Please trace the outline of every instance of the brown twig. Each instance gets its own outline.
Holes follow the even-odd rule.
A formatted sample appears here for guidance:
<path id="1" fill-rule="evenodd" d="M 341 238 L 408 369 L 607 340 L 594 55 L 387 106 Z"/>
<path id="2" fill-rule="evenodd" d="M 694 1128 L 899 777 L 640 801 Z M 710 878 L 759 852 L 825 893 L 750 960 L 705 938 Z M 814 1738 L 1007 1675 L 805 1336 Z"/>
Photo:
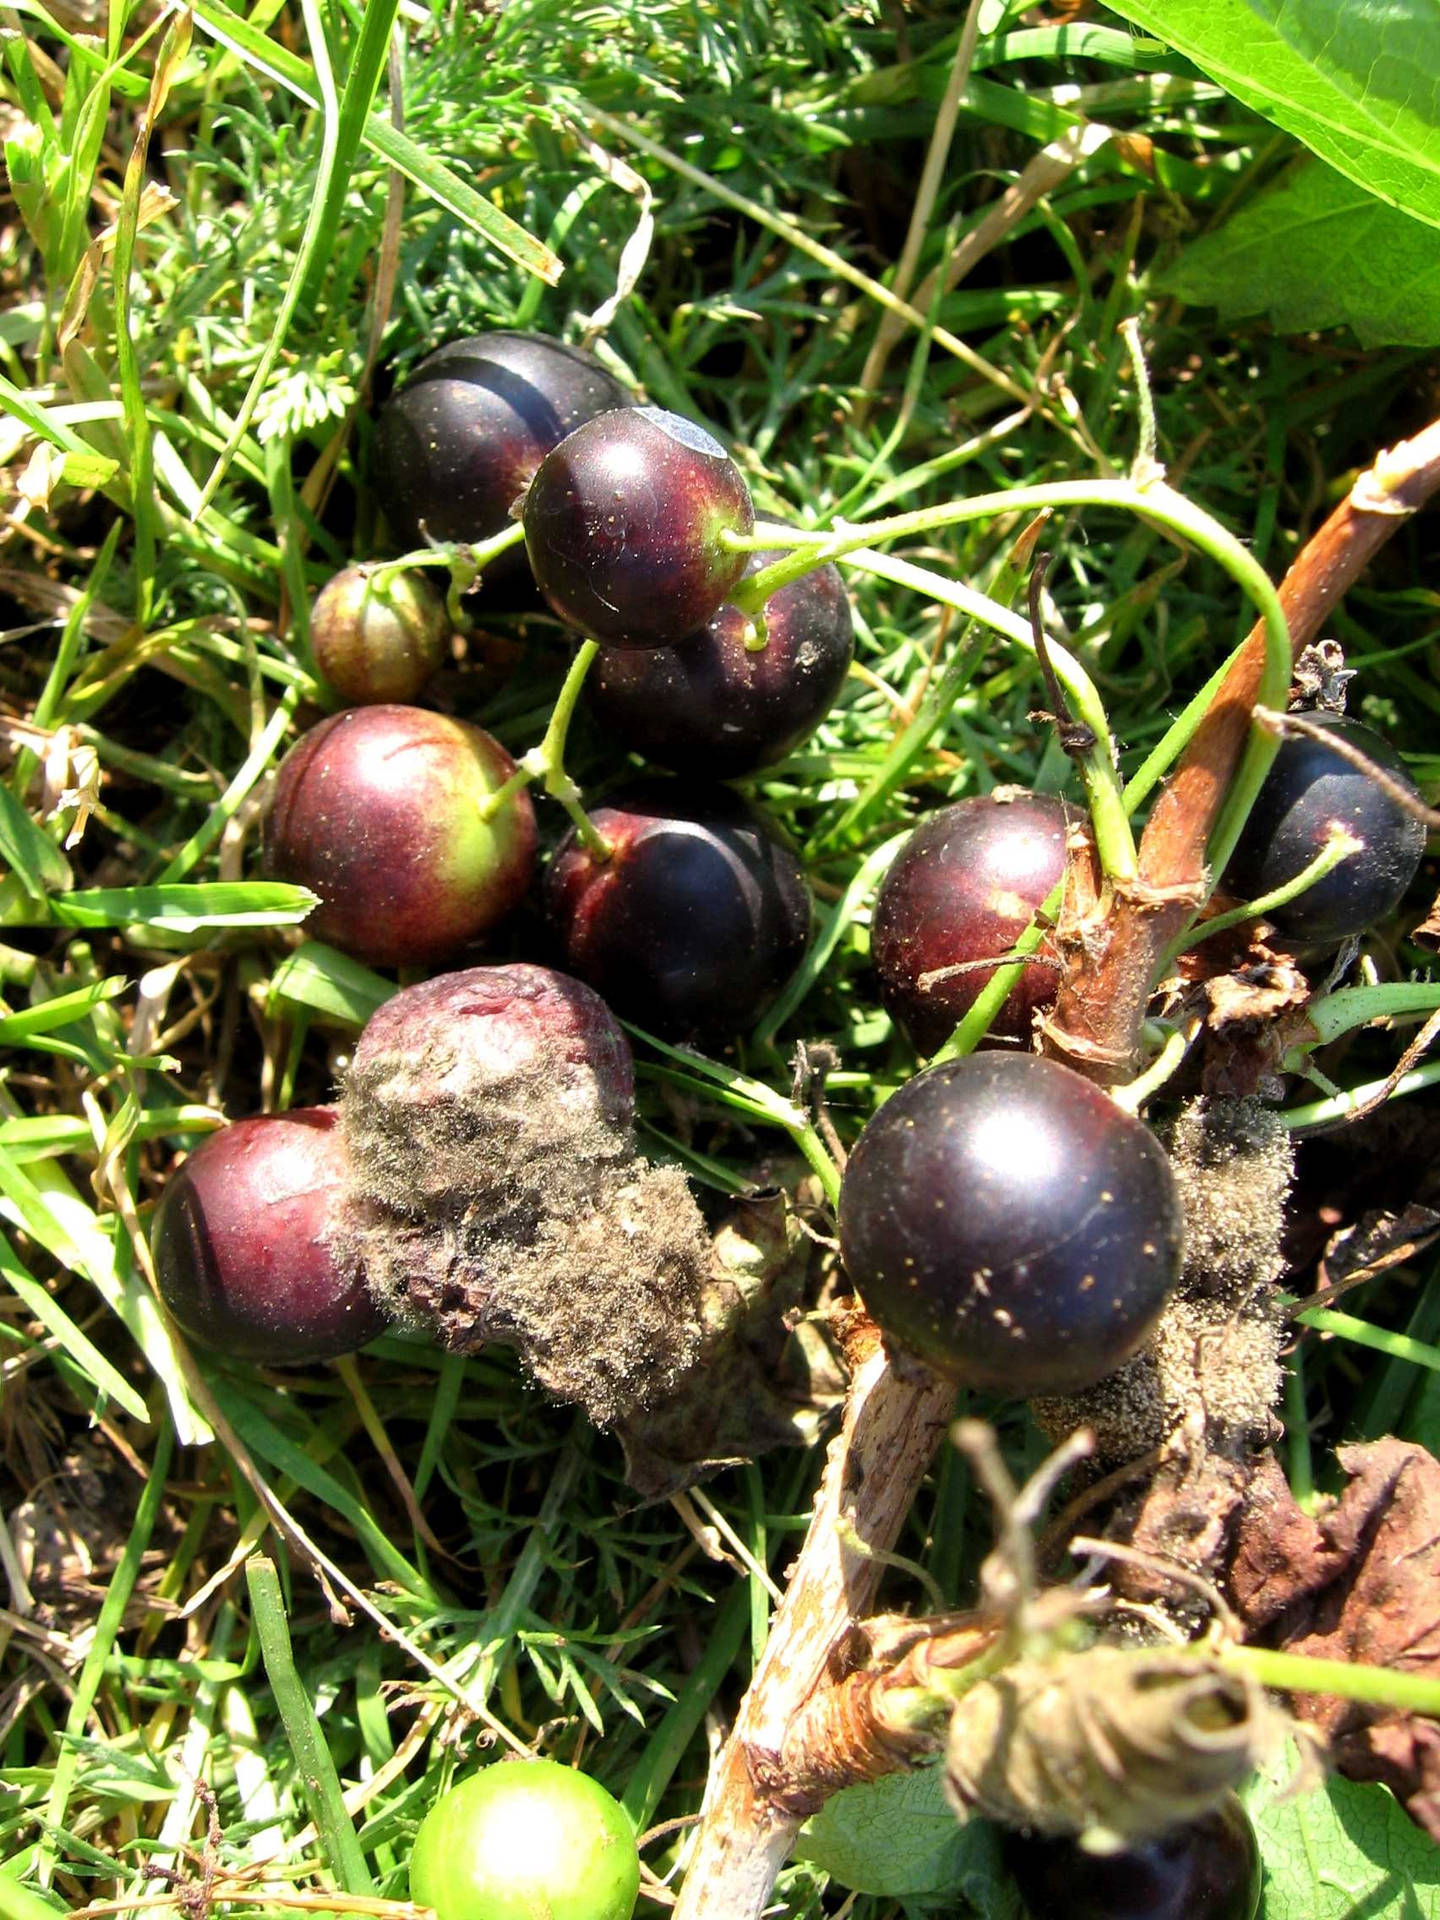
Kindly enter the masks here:
<path id="1" fill-rule="evenodd" d="M 1098 1080 L 1112 1084 L 1131 1077 L 1139 1063 L 1141 1027 L 1163 955 L 1208 891 L 1206 849 L 1250 732 L 1265 658 L 1264 623 L 1255 624 L 1183 757 L 1154 804 L 1139 847 L 1139 882 L 1110 899 L 1101 898 L 1091 856 L 1084 850 L 1072 861 L 1074 902 L 1058 935 L 1066 964 L 1055 1009 L 1045 1024 L 1045 1048 Z M 1294 561 L 1279 590 L 1295 651 L 1313 640 L 1339 600 L 1401 523 L 1440 489 L 1440 425 L 1439 421 L 1379 456 Z"/>
<path id="2" fill-rule="evenodd" d="M 711 1778 L 704 1818 L 675 1913 L 675 1920 L 758 1920 L 804 1816 L 819 1802 L 794 1775 L 787 1752 L 793 1725 L 835 1668 L 855 1621 L 871 1610 L 884 1565 L 953 1408 L 954 1388 L 931 1375 L 900 1379 L 867 1324 L 865 1350 L 856 1365 L 841 1432 L 832 1444 L 809 1529 L 742 1707 Z"/>

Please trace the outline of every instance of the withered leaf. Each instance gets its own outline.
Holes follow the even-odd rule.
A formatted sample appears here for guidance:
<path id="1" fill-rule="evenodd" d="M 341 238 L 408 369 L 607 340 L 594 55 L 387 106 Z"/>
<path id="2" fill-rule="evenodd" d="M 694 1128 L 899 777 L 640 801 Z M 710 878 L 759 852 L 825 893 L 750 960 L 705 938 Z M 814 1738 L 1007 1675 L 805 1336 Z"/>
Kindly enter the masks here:
<path id="1" fill-rule="evenodd" d="M 1287 1651 L 1317 1658 L 1361 1663 L 1440 1678 L 1440 1463 L 1421 1446 L 1393 1439 L 1339 1448 L 1339 1461 L 1350 1481 L 1339 1500 L 1313 1518 L 1301 1513 L 1275 1467 L 1263 1499 L 1252 1498 L 1238 1521 L 1229 1579 L 1230 1597 L 1251 1636 Z M 1328 1736 L 1336 1766 L 1350 1778 L 1385 1781 L 1430 1836 L 1440 1841 L 1440 1727 L 1428 1719 L 1323 1695 L 1297 1698 L 1296 1709 Z"/>

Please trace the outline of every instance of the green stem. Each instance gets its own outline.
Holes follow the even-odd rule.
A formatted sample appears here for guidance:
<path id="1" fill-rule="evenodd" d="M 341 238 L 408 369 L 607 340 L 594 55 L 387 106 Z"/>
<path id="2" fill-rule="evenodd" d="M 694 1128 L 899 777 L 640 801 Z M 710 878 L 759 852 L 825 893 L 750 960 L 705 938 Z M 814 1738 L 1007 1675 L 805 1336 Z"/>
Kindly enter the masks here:
<path id="1" fill-rule="evenodd" d="M 564 753 L 568 731 L 586 676 L 599 651 L 598 643 L 588 638 L 581 643 L 554 704 L 546 731 L 539 745 L 524 756 L 513 775 L 480 806 L 480 818 L 485 822 L 492 820 L 514 795 L 538 779 L 546 793 L 565 808 L 587 853 L 596 860 L 608 860 L 613 851 L 580 805 L 580 790 L 564 769 Z"/>
<path id="2" fill-rule="evenodd" d="M 972 1053 L 988 1032 L 1003 1003 L 1019 980 L 1029 957 L 1038 949 L 1059 910 L 1064 890 L 1064 880 L 1058 883 L 1012 946 L 1012 957 L 998 966 L 945 1044 L 931 1058 L 930 1065 Z"/>
<path id="3" fill-rule="evenodd" d="M 940 528 L 1007 514 L 1038 512 L 1048 508 L 1108 507 L 1127 511 L 1197 547 L 1230 575 L 1257 607 L 1264 622 L 1265 658 L 1257 704 L 1283 710 L 1290 680 L 1291 648 L 1287 621 L 1275 587 L 1259 563 L 1227 529 L 1155 475 L 1139 479 L 1093 479 L 1023 487 L 912 511 L 823 537 L 766 526 L 762 536 L 725 536 L 726 543 L 739 552 L 788 545 L 787 555 L 746 579 L 732 597 L 742 611 L 753 612 L 774 592 L 827 562 L 847 559 L 876 542 L 930 533 Z M 1277 738 L 1255 727 L 1230 787 L 1208 849 L 1212 872 L 1222 872 L 1277 749 Z M 1111 844 L 1111 820 L 1097 817 L 1095 823 L 1101 861 L 1108 871 L 1123 871 L 1123 840 Z M 1122 864 L 1112 869 L 1108 863 L 1119 856 Z M 1090 714 L 1081 712 L 1088 725 L 1095 726 Z"/>
<path id="4" fill-rule="evenodd" d="M 1408 1334 L 1377 1326 L 1347 1313 L 1316 1307 L 1299 1312 L 1294 1316 L 1298 1322 L 1315 1330 L 1348 1340 L 1352 1343 L 1395 1359 L 1403 1360 L 1435 1372 L 1440 1372 L 1440 1348 L 1417 1340 Z"/>
<path id="5" fill-rule="evenodd" d="M 1318 1693 L 1433 1717 L 1440 1714 L 1440 1679 L 1365 1664 L 1316 1658 L 1282 1651 L 1234 1644 L 1217 1647 L 1214 1657 L 1219 1667 L 1249 1675 L 1265 1687 L 1291 1692 Z"/>
<path id="6" fill-rule="evenodd" d="M 1365 850 L 1363 844 L 1336 823 L 1332 823 L 1332 831 L 1323 850 L 1295 876 L 1282 886 L 1192 927 L 1167 950 L 1159 968 L 1162 975 L 1170 969 L 1178 955 L 1231 927 L 1263 916 L 1299 896 L 1346 859 Z"/>
<path id="7" fill-rule="evenodd" d="M 1281 1111 L 1277 1116 L 1288 1129 L 1295 1131 L 1327 1125 L 1344 1119 L 1358 1107 L 1382 1093 L 1390 1085 L 1386 1079 L 1371 1082 L 1306 1105 Z M 1400 1098 L 1440 1082 L 1440 1062 L 1431 1062 L 1402 1076 L 1389 1091 L 1389 1099 Z"/>
<path id="8" fill-rule="evenodd" d="M 1080 762 L 1094 828 L 1097 852 L 1103 871 L 1113 879 L 1132 879 L 1137 871 L 1136 848 L 1115 766 L 1115 753 L 1102 700 L 1087 673 L 1067 650 L 1051 640 L 1047 646 L 1051 664 L 1075 711 L 1095 736 L 1095 745 Z M 908 587 L 985 624 L 1034 654 L 1034 641 L 1027 621 L 991 599 L 914 563 L 860 548 L 848 556 L 850 565 Z M 961 657 L 974 669 L 968 651 Z"/>
<path id="9" fill-rule="evenodd" d="M 297 1671 L 277 1572 L 273 1561 L 258 1555 L 245 1564 L 254 1623 L 268 1679 L 298 1769 L 301 1789 L 322 1842 L 327 1862 L 345 1892 L 365 1897 L 376 1891 L 347 1809 L 334 1763 L 309 1694 Z"/>
<path id="10" fill-rule="evenodd" d="M 452 573 L 452 599 L 468 591 L 496 558 L 520 544 L 524 538 L 523 524 L 517 520 L 489 539 L 472 543 L 452 541 L 435 543 L 420 549 L 415 549 L 378 565 L 372 576 L 372 584 L 382 593 L 389 592 L 393 579 L 413 569 L 447 567 Z M 464 623 L 456 619 L 452 609 L 452 621 L 458 626 Z"/>
<path id="11" fill-rule="evenodd" d="M 1138 1115 L 1144 1105 L 1177 1071 L 1194 1036 L 1193 1031 L 1177 1028 L 1169 1033 L 1145 1070 L 1127 1083 L 1109 1089 L 1110 1097 L 1123 1109 L 1133 1115 Z"/>

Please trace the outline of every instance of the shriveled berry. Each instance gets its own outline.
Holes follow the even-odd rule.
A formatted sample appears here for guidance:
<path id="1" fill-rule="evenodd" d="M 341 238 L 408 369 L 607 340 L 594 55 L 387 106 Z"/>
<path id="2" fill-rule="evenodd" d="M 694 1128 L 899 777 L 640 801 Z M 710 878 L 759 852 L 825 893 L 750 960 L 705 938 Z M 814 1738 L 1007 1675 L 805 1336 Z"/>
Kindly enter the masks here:
<path id="1" fill-rule="evenodd" d="M 329 581 L 314 601 L 310 621 L 312 647 L 319 671 L 348 705 L 413 701 L 446 658 L 450 627 L 442 599 L 421 571 L 384 574 L 376 564 L 366 563 L 347 567 Z"/>
<path id="2" fill-rule="evenodd" d="M 744 573 L 745 556 L 722 545 L 723 533 L 749 534 L 754 524 L 753 504 L 743 476 L 712 434 L 683 417 L 651 406 L 601 414 L 566 437 L 542 462 L 527 492 L 522 517 L 534 579 L 559 617 L 605 644 L 638 647 L 672 644 L 699 629 L 715 614 Z"/>
<path id="3" fill-rule="evenodd" d="M 348 1158 L 335 1107 L 317 1107 L 241 1120 L 202 1141 L 170 1181 L 154 1217 L 152 1243 L 160 1294 L 182 1330 L 200 1346 L 249 1360 L 278 1366 L 310 1362 L 355 1351 L 377 1335 L 387 1323 L 367 1289 L 359 1264 L 338 1250 L 333 1238 L 348 1176 Z"/>
<path id="4" fill-rule="evenodd" d="M 840 1233 L 844 1267 L 880 1328 L 937 1370 L 968 1386 L 1018 1398 L 1074 1391 L 1110 1374 L 1144 1342 L 1180 1272 L 1182 1207 L 1167 1156 L 1147 1127 L 1073 1070 L 1036 1055 L 988 1053 L 948 1061 L 920 1072 L 891 1097 L 865 1127 L 848 1162 L 840 1195 Z"/>

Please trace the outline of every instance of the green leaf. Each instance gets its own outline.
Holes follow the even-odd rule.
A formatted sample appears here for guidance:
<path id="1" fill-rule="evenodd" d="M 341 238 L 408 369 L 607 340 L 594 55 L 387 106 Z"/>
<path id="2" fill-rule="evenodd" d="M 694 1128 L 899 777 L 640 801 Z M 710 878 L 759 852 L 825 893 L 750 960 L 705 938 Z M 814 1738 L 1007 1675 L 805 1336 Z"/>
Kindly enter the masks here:
<path id="1" fill-rule="evenodd" d="M 1269 117 L 1374 196 L 1434 225 L 1440 225 L 1440 9 L 1433 0 L 1110 0 L 1114 10 L 1189 57 L 1196 66 L 1253 109 Z"/>
<path id="2" fill-rule="evenodd" d="M 51 902 L 53 917 L 64 924 L 79 927 L 150 926 L 190 934 L 215 927 L 292 925 L 300 922 L 319 902 L 306 888 L 279 882 L 220 882 L 83 890 Z"/>
<path id="3" fill-rule="evenodd" d="M 828 1873 L 838 1884 L 855 1891 L 893 1898 L 910 1898 L 941 1892 L 964 1896 L 986 1920 L 1017 1920 L 1019 1904 L 1001 1867 L 994 1828 L 978 1819 L 961 1825 L 945 1798 L 938 1766 L 894 1775 L 836 1793 L 802 1831 L 795 1853 Z"/>
<path id="4" fill-rule="evenodd" d="M 65 890 L 73 884 L 71 869 L 62 852 L 7 789 L 0 786 L 0 857 L 10 868 L 27 892 L 37 898 L 45 891 Z"/>
<path id="5" fill-rule="evenodd" d="M 1222 320 L 1264 312 L 1281 332 L 1307 332 L 1348 324 L 1366 349 L 1389 344 L 1424 347 L 1440 343 L 1440 232 L 1378 201 L 1333 169 L 1312 160 L 1275 183 L 1217 230 L 1191 244 L 1176 263 L 1156 278 L 1156 290 L 1190 302 L 1217 306 Z"/>
<path id="6" fill-rule="evenodd" d="M 284 1003 L 350 1026 L 363 1027 L 377 1008 L 396 992 L 396 984 L 336 949 L 318 941 L 307 941 L 282 961 L 273 974 L 267 1008 L 272 1012 Z"/>
<path id="7" fill-rule="evenodd" d="M 1266 1778 L 1259 1781 L 1244 1796 L 1259 1835 L 1265 1867 L 1264 1920 L 1410 1920 L 1440 1920 L 1440 1850 L 1411 1821 L 1386 1787 L 1331 1778 L 1322 1789 L 1286 1797 L 1285 1784 L 1292 1771 L 1293 1755 Z"/>
<path id="8" fill-rule="evenodd" d="M 34 1003 L 28 1008 L 0 1017 L 0 1045 L 15 1046 L 22 1045 L 35 1035 L 51 1032 L 80 1020 L 97 1005 L 117 997 L 126 990 L 129 983 L 124 976 L 117 975 L 107 977 L 84 987 Z"/>

